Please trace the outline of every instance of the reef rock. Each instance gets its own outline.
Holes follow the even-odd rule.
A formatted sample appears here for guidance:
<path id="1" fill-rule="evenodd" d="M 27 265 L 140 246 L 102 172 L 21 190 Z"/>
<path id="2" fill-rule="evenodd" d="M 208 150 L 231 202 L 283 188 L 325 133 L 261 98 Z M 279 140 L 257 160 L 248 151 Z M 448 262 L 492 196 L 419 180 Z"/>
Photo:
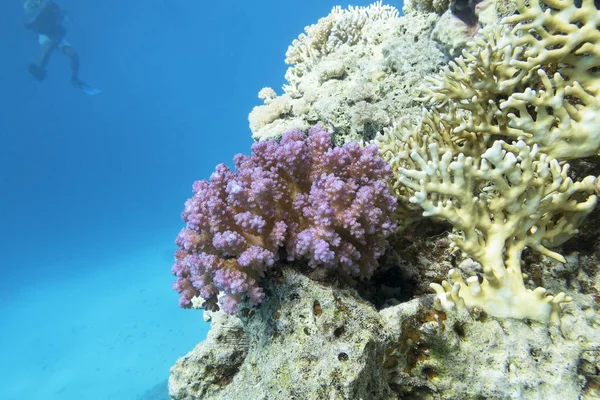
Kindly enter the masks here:
<path id="1" fill-rule="evenodd" d="M 275 279 L 267 289 L 269 294 L 258 309 L 252 310 L 240 318 L 226 315 L 221 311 L 212 313 L 212 325 L 207 339 L 172 367 L 169 386 L 172 399 L 275 399 L 395 399 L 393 392 L 387 384 L 382 364 L 386 334 L 379 312 L 357 295 L 356 291 L 318 283 L 299 273 L 285 268 L 279 279 Z"/>
<path id="2" fill-rule="evenodd" d="M 599 397 L 600 343 L 600 319 L 594 295 L 581 294 L 566 307 L 560 326 L 525 320 L 491 318 L 482 313 L 444 313 L 433 309 L 432 295 L 424 295 L 380 311 L 347 285 L 319 282 L 287 266 L 269 280 L 268 295 L 259 308 L 232 317 L 221 312 L 209 313 L 212 323 L 208 338 L 172 367 L 169 386 L 171 399 L 351 399 L 553 399 L 590 399 Z M 595 279 L 585 275 L 584 281 Z"/>

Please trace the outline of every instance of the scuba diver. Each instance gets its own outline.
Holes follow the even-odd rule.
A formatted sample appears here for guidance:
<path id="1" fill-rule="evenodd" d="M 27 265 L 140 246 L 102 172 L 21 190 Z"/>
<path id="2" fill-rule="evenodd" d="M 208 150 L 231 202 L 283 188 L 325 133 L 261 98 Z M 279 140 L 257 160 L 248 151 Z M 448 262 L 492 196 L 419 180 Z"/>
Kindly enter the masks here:
<path id="1" fill-rule="evenodd" d="M 38 81 L 44 80 L 47 74 L 46 68 L 51 54 L 55 49 L 59 50 L 70 59 L 71 75 L 71 80 L 72 86 L 83 91 L 88 94 L 92 95 L 100 93 L 100 90 L 89 86 L 79 79 L 79 56 L 71 44 L 65 40 L 66 32 L 65 23 L 67 19 L 66 11 L 53 1 L 49 0 L 25 0 L 24 5 L 25 27 L 30 29 L 38 35 L 38 40 L 41 47 L 41 53 L 37 64 L 33 63 L 29 65 L 29 73 Z"/>

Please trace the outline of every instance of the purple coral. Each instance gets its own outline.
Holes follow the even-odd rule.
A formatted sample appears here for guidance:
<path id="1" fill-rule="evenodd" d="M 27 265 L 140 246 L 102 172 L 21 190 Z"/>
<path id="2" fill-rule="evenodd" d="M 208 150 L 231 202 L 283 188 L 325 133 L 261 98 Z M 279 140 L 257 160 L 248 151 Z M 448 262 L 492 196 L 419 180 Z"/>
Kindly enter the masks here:
<path id="1" fill-rule="evenodd" d="M 205 300 L 204 308 L 217 309 L 217 294 L 222 293 L 219 303 L 226 312 L 235 314 L 243 301 L 256 306 L 265 296 L 259 285 L 259 279 L 283 255 L 289 260 L 306 260 L 311 268 L 325 267 L 353 277 L 369 278 L 377 267 L 377 260 L 386 249 L 388 236 L 396 230 L 394 219 L 396 200 L 389 192 L 386 182 L 392 175 L 389 165 L 379 158 L 377 146 L 373 145 L 362 148 L 354 142 L 334 149 L 329 133 L 319 127 L 313 127 L 307 134 L 296 130 L 285 133 L 280 142 L 266 141 L 253 143 L 251 157 L 239 154 L 234 157 L 236 173 L 220 163 L 208 181 L 196 181 L 193 186 L 194 196 L 187 201 L 182 216 L 187 225 L 175 240 L 179 247 L 172 270 L 177 279 L 173 286 L 181 295 L 180 306 L 190 308 L 192 297 L 199 296 Z"/>

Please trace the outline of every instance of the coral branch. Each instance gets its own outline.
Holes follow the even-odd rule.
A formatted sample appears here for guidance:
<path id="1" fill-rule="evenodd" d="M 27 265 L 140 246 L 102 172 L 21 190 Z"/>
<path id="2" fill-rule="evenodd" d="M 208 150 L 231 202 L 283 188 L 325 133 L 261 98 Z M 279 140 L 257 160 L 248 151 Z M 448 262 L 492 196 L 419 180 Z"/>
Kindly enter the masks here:
<path id="1" fill-rule="evenodd" d="M 545 296 L 545 290 L 539 288 L 532 291 L 525 288 L 521 271 L 521 252 L 528 246 L 560 261 L 565 261 L 560 255 L 548 248 L 560 244 L 577 232 L 577 227 L 585 216 L 594 209 L 597 201 L 594 191 L 595 177 L 589 177 L 574 183 L 567 175 L 568 165 L 561 167 L 557 161 L 520 141 L 513 144 L 497 141 L 481 156 L 480 162 L 460 154 L 455 156 L 449 151 L 439 156 L 436 143 L 429 144 L 427 153 L 415 149 L 410 155 L 417 168 L 413 170 L 402 168 L 398 170 L 400 182 L 415 192 L 409 201 L 420 205 L 424 210 L 423 215 L 447 220 L 455 227 L 451 239 L 454 245 L 482 264 L 485 279 L 480 283 L 476 277 L 469 278 L 465 283 L 456 271 L 451 273 L 452 285 L 446 281 L 440 285 L 432 284 L 441 305 L 446 305 L 450 302 L 470 308 L 477 307 L 495 316 L 549 320 L 557 320 L 561 302 L 568 300 L 562 293 L 555 297 Z"/>

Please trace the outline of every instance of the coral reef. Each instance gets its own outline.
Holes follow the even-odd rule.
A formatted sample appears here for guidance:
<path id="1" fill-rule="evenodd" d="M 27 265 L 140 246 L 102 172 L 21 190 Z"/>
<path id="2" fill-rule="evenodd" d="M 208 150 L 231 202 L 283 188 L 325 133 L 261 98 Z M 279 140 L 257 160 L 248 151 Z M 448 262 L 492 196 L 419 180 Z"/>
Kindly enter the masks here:
<path id="1" fill-rule="evenodd" d="M 408 1 L 401 18 L 395 9 L 378 2 L 368 7 L 335 8 L 290 46 L 284 95 L 265 87 L 258 95 L 265 103 L 252 111 L 249 119 L 255 142 L 252 157 L 236 156 L 236 173 L 220 165 L 210 182 L 196 183 L 183 215 L 189 226 L 180 233 L 175 272 L 184 307 L 205 299 L 204 307 L 213 321 L 209 338 L 172 367 L 169 389 L 172 400 L 250 398 L 263 399 L 324 398 L 349 399 L 416 399 L 600 398 L 600 245 L 598 217 L 600 128 L 599 87 L 600 12 L 592 0 L 490 0 Z M 272 140 L 292 128 L 306 129 L 319 121 L 331 131 L 334 143 L 367 142 L 379 131 L 374 141 L 390 168 L 380 163 L 376 148 L 352 143 L 336 149 L 324 131 L 313 128 L 308 138 L 297 130 L 283 136 L 279 144 Z M 463 53 L 435 75 L 430 76 L 451 54 Z M 244 304 L 261 305 L 232 315 Z M 467 24 L 454 14 L 467 10 Z"/>
<path id="2" fill-rule="evenodd" d="M 333 148 L 329 133 L 316 126 L 307 135 L 300 131 L 291 131 L 285 134 L 280 143 L 269 141 L 254 143 L 251 156 L 238 155 L 234 158 L 236 173 L 223 164 L 219 165 L 208 181 L 194 182 L 194 196 L 186 202 L 182 216 L 187 225 L 180 233 L 176 242 L 179 247 L 172 270 L 177 279 L 173 286 L 181 295 L 180 306 L 191 307 L 193 297 L 202 297 L 206 309 L 217 309 L 217 296 L 221 294 L 219 302 L 225 311 L 234 314 L 245 299 L 252 305 L 258 305 L 265 296 L 257 280 L 282 256 L 287 260 L 306 260 L 311 268 L 321 267 L 335 270 L 350 277 L 369 278 L 377 266 L 377 258 L 383 254 L 387 246 L 386 238 L 397 229 L 393 218 L 397 202 L 389 191 L 385 180 L 391 178 L 391 169 L 378 155 L 378 148 L 374 144 L 363 148 L 355 143 Z"/>
<path id="3" fill-rule="evenodd" d="M 363 41 L 370 39 L 365 27 L 380 21 L 394 20 L 398 18 L 398 10 L 379 1 L 367 7 L 355 7 L 351 6 L 347 9 L 343 9 L 339 6 L 334 7 L 328 16 L 319 20 L 317 24 L 305 28 L 306 34 L 301 34 L 286 51 L 286 64 L 291 65 L 286 72 L 285 78 L 290 84 L 284 88 L 289 93 L 297 93 L 303 76 L 310 72 L 321 59 L 337 51 L 344 45 L 353 46 Z"/>
<path id="4" fill-rule="evenodd" d="M 220 311 L 214 313 L 206 312 L 205 321 L 211 321 L 211 328 L 205 340 L 194 348 L 191 352 L 178 360 L 176 365 L 172 367 L 168 385 L 170 394 L 172 399 L 208 399 L 211 394 L 228 385 L 232 382 L 233 378 L 239 371 L 240 367 L 247 357 L 249 349 L 249 340 L 244 330 L 244 326 L 240 319 Z"/>
<path id="5" fill-rule="evenodd" d="M 305 28 L 305 34 L 300 35 L 289 48 L 286 55 L 286 61 L 290 66 L 285 74 L 288 84 L 284 86 L 282 95 L 278 96 L 272 88 L 265 88 L 258 93 L 264 104 L 254 108 L 248 117 L 254 140 L 278 138 L 289 129 L 305 129 L 318 123 L 331 130 L 336 145 L 351 141 L 370 140 L 385 127 L 391 125 L 395 116 L 403 114 L 418 117 L 421 107 L 413 100 L 417 93 L 416 89 L 426 75 L 432 74 L 448 61 L 431 36 L 431 32 L 438 18 L 435 14 L 419 14 L 409 18 L 399 17 L 396 9 L 378 2 L 368 7 L 334 8 L 331 13 L 314 24 Z"/>
<path id="6" fill-rule="evenodd" d="M 593 399 L 599 394 L 596 385 L 598 374 L 592 365 L 597 365 L 596 350 L 600 344 L 598 332 L 600 320 L 592 308 L 574 311 L 569 327 L 578 326 L 579 335 L 537 322 L 524 320 L 487 318 L 484 313 L 474 316 L 438 313 L 431 309 L 428 302 L 421 299 L 416 299 L 397 306 L 388 308 L 380 312 L 391 335 L 387 349 L 388 384 L 393 387 L 400 398 L 423 399 L 558 399 Z"/>

